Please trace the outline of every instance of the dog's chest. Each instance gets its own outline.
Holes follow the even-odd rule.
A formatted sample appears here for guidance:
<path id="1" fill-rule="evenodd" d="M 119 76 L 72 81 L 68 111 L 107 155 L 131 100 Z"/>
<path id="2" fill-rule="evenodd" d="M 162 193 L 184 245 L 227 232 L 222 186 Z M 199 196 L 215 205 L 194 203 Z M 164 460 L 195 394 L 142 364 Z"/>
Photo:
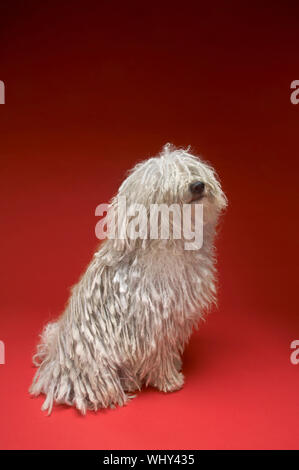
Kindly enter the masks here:
<path id="1" fill-rule="evenodd" d="M 134 317 L 140 320 L 150 316 L 158 325 L 166 319 L 174 325 L 181 324 L 189 318 L 194 316 L 195 312 L 200 306 L 204 298 L 208 296 L 213 283 L 213 266 L 209 259 L 201 254 L 195 253 L 180 256 L 170 257 L 163 253 L 154 258 L 145 256 L 140 259 L 135 259 L 130 263 L 124 264 L 114 273 L 113 282 L 120 303 L 126 310 L 125 316 Z"/>

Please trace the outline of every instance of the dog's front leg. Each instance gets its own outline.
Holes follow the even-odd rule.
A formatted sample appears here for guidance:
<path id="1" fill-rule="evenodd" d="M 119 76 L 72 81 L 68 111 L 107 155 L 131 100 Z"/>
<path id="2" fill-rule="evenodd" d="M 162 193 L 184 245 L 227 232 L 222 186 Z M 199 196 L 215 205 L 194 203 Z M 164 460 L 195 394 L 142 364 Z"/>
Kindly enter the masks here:
<path id="1" fill-rule="evenodd" d="M 154 387 L 161 391 L 166 392 L 172 392 L 178 390 L 182 388 L 184 383 L 184 375 L 179 371 L 181 368 L 181 362 L 180 358 L 176 356 L 172 356 L 168 357 L 164 356 L 166 357 L 161 357 L 154 372 L 151 375 L 149 385 Z"/>

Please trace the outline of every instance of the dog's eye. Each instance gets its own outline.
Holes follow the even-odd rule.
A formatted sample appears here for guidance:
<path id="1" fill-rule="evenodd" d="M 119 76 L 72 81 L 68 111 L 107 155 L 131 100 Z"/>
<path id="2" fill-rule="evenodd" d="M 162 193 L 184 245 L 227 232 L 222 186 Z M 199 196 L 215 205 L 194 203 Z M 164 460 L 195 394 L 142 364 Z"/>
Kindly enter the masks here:
<path id="1" fill-rule="evenodd" d="M 196 181 L 196 182 L 190 184 L 189 187 L 190 192 L 194 195 L 201 195 L 203 192 L 205 188 L 205 186 L 204 182 L 200 181 Z"/>
<path id="2" fill-rule="evenodd" d="M 201 200 L 204 197 L 205 183 L 201 181 L 195 181 L 189 185 L 189 191 L 191 194 L 191 198 L 190 203 Z"/>

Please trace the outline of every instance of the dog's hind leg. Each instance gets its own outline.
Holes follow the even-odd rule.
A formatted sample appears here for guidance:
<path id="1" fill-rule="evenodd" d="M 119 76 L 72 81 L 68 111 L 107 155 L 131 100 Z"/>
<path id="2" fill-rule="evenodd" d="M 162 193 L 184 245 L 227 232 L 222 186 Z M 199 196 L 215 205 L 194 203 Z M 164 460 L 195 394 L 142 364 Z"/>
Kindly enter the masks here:
<path id="1" fill-rule="evenodd" d="M 104 370 L 97 376 L 90 375 L 88 370 L 76 374 L 74 371 L 59 369 L 56 364 L 44 362 L 41 366 L 36 375 L 35 380 L 30 390 L 32 394 L 37 395 L 41 393 L 45 394 L 46 398 L 41 410 L 47 410 L 50 415 L 54 403 L 61 404 L 65 404 L 76 407 L 82 414 L 86 413 L 87 409 L 96 410 L 100 408 L 115 407 L 115 405 L 124 406 L 131 397 L 126 394 L 121 386 L 119 379 L 111 373 L 110 369 Z"/>
<path id="2" fill-rule="evenodd" d="M 41 408 L 51 413 L 54 401 L 58 404 L 66 404 L 77 407 L 84 415 L 87 409 L 96 410 L 100 408 L 114 407 L 116 405 L 123 406 L 131 397 L 125 393 L 116 367 L 109 361 L 105 359 L 105 354 L 100 355 L 79 343 L 74 348 L 65 339 L 66 331 L 59 322 L 47 325 L 42 336 L 42 342 L 35 357 L 39 362 L 39 367 L 30 390 L 30 394 L 37 395 L 41 393 L 46 394 L 46 400 Z"/>

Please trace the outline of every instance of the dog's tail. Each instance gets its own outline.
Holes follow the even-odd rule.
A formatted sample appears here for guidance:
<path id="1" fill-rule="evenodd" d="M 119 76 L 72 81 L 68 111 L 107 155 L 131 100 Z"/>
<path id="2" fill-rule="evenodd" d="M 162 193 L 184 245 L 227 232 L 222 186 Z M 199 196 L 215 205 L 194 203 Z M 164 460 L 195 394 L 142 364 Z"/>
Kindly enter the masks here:
<path id="1" fill-rule="evenodd" d="M 47 356 L 50 354 L 52 349 L 54 348 L 55 340 L 57 336 L 59 326 L 58 325 L 58 321 L 54 323 L 49 323 L 45 328 L 42 333 L 41 338 L 41 343 L 38 345 L 36 354 L 33 357 L 33 364 L 37 367 L 39 367 L 45 358 Z"/>
<path id="2" fill-rule="evenodd" d="M 33 363 L 38 369 L 36 373 L 32 384 L 29 390 L 30 394 L 37 396 L 42 393 L 46 394 L 46 399 L 43 404 L 42 410 L 48 410 L 48 414 L 51 414 L 54 400 L 55 388 L 57 388 L 56 379 L 59 375 L 59 361 L 57 361 L 57 345 L 59 330 L 59 322 L 50 323 L 46 326 L 41 335 L 41 342 L 37 347 L 37 351 L 33 358 Z M 64 395 L 67 399 L 67 384 L 65 384 L 65 392 L 59 395 Z"/>

